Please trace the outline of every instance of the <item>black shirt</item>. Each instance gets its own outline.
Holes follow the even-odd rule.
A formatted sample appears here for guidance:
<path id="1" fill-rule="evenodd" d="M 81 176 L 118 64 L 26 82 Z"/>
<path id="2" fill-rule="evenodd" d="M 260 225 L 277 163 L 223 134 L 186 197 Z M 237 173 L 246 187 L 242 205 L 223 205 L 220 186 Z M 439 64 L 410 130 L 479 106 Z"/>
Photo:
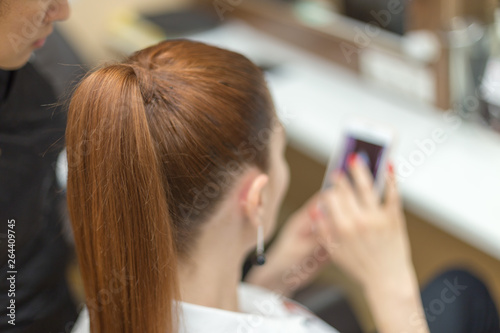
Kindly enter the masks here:
<path id="1" fill-rule="evenodd" d="M 6 71 L 0 70 L 0 103 L 6 99 L 8 91 L 11 85 L 11 81 L 12 73 L 11 71 Z"/>
<path id="2" fill-rule="evenodd" d="M 65 113 L 55 107 L 56 97 L 50 85 L 35 69 L 30 63 L 19 70 L 10 72 L 0 70 L 0 331 L 4 332 L 13 327 L 7 324 L 7 307 L 11 299 L 15 298 L 16 312 L 16 328 L 47 317 L 59 308 L 62 303 L 67 302 L 68 295 L 61 290 L 66 290 L 65 271 L 68 254 L 68 248 L 62 234 L 62 218 L 61 209 L 64 202 L 64 196 L 57 183 L 55 168 L 58 156 L 63 147 L 63 141 L 66 119 Z M 15 297 L 8 297 L 9 286 L 7 279 L 7 253 L 7 224 L 10 219 L 15 219 L 15 258 L 16 280 Z"/>

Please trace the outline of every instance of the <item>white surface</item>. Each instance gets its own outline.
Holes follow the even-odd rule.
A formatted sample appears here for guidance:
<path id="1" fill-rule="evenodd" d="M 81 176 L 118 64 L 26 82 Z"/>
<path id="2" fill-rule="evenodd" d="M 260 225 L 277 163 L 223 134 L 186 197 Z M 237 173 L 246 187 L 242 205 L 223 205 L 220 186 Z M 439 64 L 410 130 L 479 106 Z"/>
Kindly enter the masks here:
<path id="1" fill-rule="evenodd" d="M 190 37 L 243 53 L 258 63 L 279 65 L 269 76 L 269 84 L 282 120 L 286 127 L 291 144 L 318 161 L 326 163 L 332 151 L 337 149 L 343 124 L 349 116 L 367 117 L 393 126 L 400 135 L 393 156 L 407 209 L 423 217 L 453 235 L 495 257 L 500 259 L 500 136 L 476 125 L 462 121 L 457 115 L 441 112 L 431 107 L 367 84 L 348 71 L 261 33 L 241 23 L 231 22 L 220 28 Z M 426 155 L 414 141 L 431 140 L 436 129 L 446 136 L 444 142 L 434 144 L 434 149 L 428 149 Z M 412 170 L 407 169 L 410 161 L 418 165 Z"/>
<path id="2" fill-rule="evenodd" d="M 406 59 L 375 49 L 365 49 L 359 54 L 360 71 L 364 77 L 373 80 L 373 82 L 379 82 L 389 89 L 393 89 L 410 97 L 415 97 L 430 104 L 434 104 L 436 100 L 436 80 L 435 76 L 429 67 L 420 63 Z M 400 84 L 405 81 L 405 85 Z"/>

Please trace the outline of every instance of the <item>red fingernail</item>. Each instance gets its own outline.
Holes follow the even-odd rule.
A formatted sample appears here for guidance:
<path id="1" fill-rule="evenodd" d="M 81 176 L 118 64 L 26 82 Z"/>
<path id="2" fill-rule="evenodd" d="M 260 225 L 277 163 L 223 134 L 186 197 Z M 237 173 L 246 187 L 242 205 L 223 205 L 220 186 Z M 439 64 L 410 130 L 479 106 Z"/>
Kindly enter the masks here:
<path id="1" fill-rule="evenodd" d="M 390 163 L 389 161 L 388 166 L 388 170 L 391 175 L 395 174 L 394 173 L 394 167 L 391 161 Z"/>
<path id="2" fill-rule="evenodd" d="M 316 208 L 314 208 L 311 212 L 310 216 L 312 221 L 317 221 L 319 218 L 319 210 Z"/>
<path id="3" fill-rule="evenodd" d="M 349 155 L 347 161 L 348 165 L 352 167 L 355 163 L 357 158 L 357 155 L 354 153 L 353 153 Z"/>
<path id="4" fill-rule="evenodd" d="M 319 207 L 320 203 L 317 203 L 313 205 L 309 208 L 309 215 L 312 221 L 316 221 L 319 217 L 320 211 L 319 213 L 320 208 Z"/>

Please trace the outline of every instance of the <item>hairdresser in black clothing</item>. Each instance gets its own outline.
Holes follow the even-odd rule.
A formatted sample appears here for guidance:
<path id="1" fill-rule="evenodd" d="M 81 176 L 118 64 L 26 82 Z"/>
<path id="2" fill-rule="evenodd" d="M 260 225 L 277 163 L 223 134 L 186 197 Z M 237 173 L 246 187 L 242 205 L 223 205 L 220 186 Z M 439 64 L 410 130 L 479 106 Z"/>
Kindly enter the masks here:
<path id="1" fill-rule="evenodd" d="M 76 307 L 70 295 L 65 277 L 67 258 L 70 252 L 62 234 L 62 209 L 64 205 L 64 197 L 58 186 L 55 171 L 56 160 L 64 145 L 65 113 L 52 106 L 57 100 L 50 85 L 28 61 L 33 51 L 43 46 L 47 37 L 51 34 L 53 22 L 66 19 L 69 14 L 67 0 L 0 0 L 0 332 L 69 332 L 71 323 L 77 317 Z M 11 239 L 9 247 L 9 231 Z"/>

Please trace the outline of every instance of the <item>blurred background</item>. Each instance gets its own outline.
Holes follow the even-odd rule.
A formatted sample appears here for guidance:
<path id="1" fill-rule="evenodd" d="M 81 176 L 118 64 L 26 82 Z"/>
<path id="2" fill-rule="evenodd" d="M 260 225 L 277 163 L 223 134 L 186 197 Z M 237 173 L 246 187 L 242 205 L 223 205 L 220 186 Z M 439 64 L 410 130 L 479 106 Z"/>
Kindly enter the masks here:
<path id="1" fill-rule="evenodd" d="M 81 74 L 97 65 L 118 59 L 132 52 L 167 38 L 191 38 L 241 52 L 264 69 L 281 119 L 287 130 L 289 140 L 287 156 L 291 169 L 291 186 L 280 218 L 281 222 L 320 188 L 329 158 L 338 151 L 344 120 L 353 116 L 366 117 L 392 126 L 399 135 L 392 154 L 404 199 L 415 266 L 420 282 L 424 284 L 430 277 L 449 267 L 464 267 L 483 277 L 500 305 L 500 12 L 497 0 L 198 0 L 73 0 L 71 19 L 57 26 L 57 33 L 48 40 L 48 46 L 36 55 L 35 62 L 54 81 L 62 97 Z M 298 292 L 295 297 L 342 332 L 374 332 L 373 322 L 359 288 L 334 267 L 328 266 L 308 288 Z M 82 292 L 76 266 L 69 273 L 76 294 L 81 300 Z"/>

